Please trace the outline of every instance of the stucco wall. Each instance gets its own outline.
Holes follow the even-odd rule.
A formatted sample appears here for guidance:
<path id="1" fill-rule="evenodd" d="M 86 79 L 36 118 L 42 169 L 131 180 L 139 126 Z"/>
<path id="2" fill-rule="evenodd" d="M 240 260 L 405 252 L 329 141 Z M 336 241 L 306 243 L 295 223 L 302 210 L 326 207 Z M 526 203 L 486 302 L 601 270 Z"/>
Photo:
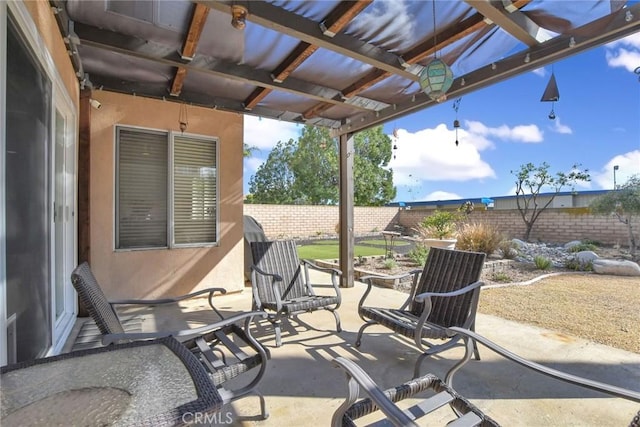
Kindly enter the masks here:
<path id="1" fill-rule="evenodd" d="M 65 45 L 59 30 L 49 2 L 45 0 L 40 0 L 36 1 L 25 1 L 23 4 L 29 12 L 48 51 L 51 55 L 58 72 L 77 111 L 79 99 L 79 84 Z"/>
<path id="2" fill-rule="evenodd" d="M 128 251 L 114 251 L 114 180 L 115 166 L 114 159 L 115 125 L 131 125 L 150 129 L 179 131 L 178 123 L 180 104 L 96 90 L 91 96 L 102 104 L 101 108 L 91 112 L 90 149 L 91 153 L 90 202 L 90 225 L 91 229 L 90 254 L 92 268 L 109 298 L 138 297 L 150 297 L 177 295 L 207 287 L 223 287 L 230 291 L 242 290 L 244 283 L 243 273 L 242 178 L 242 166 L 243 116 L 236 114 L 188 106 L 188 133 L 219 137 L 219 246 L 203 248 L 161 249 Z"/>
<path id="3" fill-rule="evenodd" d="M 619 244 L 625 247 L 628 243 L 627 227 L 613 217 L 597 216 L 589 214 L 587 208 L 562 208 L 545 210 L 534 225 L 530 239 L 548 242 L 563 243 L 571 240 L 592 239 L 607 245 Z M 268 239 L 301 238 L 328 236 L 336 237 L 335 227 L 338 221 L 339 214 L 337 206 L 261 205 L 245 204 L 244 209 L 245 215 L 253 216 L 263 227 Z M 434 210 L 422 209 L 400 210 L 394 207 L 354 207 L 355 235 L 363 235 L 382 230 L 395 230 L 395 224 L 403 225 L 408 233 L 426 216 Z M 525 226 L 518 210 L 484 210 L 476 209 L 469 218 L 474 221 L 485 222 L 495 225 L 508 237 L 522 238 L 525 230 Z M 635 230 L 640 229 L 640 218 L 636 218 L 633 224 Z"/>

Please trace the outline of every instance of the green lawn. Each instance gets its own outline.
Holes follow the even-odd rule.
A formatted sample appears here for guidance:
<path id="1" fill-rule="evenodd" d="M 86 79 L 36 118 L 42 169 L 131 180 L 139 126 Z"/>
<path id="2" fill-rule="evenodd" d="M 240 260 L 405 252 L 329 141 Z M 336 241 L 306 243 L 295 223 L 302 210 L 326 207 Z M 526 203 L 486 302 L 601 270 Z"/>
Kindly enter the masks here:
<path id="1" fill-rule="evenodd" d="M 339 246 L 337 242 L 333 241 L 319 241 L 313 244 L 301 246 L 297 248 L 299 257 L 302 259 L 337 259 L 339 256 Z M 356 257 L 361 256 L 369 256 L 384 255 L 384 248 L 380 248 L 358 245 L 354 246 L 354 253 Z"/>
<path id="2" fill-rule="evenodd" d="M 364 240 L 359 243 L 363 243 L 377 245 L 385 245 L 385 240 L 381 239 L 373 239 L 371 240 Z M 394 247 L 397 246 L 404 246 L 411 245 L 409 244 L 411 243 L 404 240 L 394 240 Z"/>

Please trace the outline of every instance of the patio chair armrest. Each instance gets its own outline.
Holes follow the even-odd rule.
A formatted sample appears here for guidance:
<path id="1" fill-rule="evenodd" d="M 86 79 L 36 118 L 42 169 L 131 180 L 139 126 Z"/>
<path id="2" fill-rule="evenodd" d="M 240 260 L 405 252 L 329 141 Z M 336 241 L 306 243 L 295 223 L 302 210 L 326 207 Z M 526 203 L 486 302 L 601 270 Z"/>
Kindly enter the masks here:
<path id="1" fill-rule="evenodd" d="M 113 300 L 108 302 L 113 306 L 118 305 L 158 305 L 175 303 L 196 297 L 204 294 L 208 294 L 208 302 L 213 311 L 222 319 L 224 319 L 224 317 L 220 311 L 214 306 L 213 301 L 214 294 L 218 292 L 224 295 L 228 291 L 224 288 L 207 288 L 191 293 L 175 297 L 156 299 L 133 299 Z"/>
<path id="2" fill-rule="evenodd" d="M 277 281 L 281 281 L 283 280 L 282 276 L 279 275 L 275 273 L 269 273 L 265 271 L 254 265 L 250 266 L 251 271 L 264 276 L 272 277 Z"/>
<path id="3" fill-rule="evenodd" d="M 480 343 L 494 352 L 522 366 L 539 373 L 556 379 L 565 382 L 610 395 L 640 403 L 640 392 L 630 390 L 559 371 L 539 364 L 523 358 L 498 345 L 485 337 L 467 329 L 456 327 L 452 327 L 448 329 L 453 334 L 457 334 L 462 335 L 466 349 L 464 358 L 449 370 L 445 378 L 445 382 L 452 387 L 453 376 L 460 368 L 470 360 L 474 351 L 473 346 L 474 341 Z"/>
<path id="4" fill-rule="evenodd" d="M 359 387 L 361 387 L 366 394 L 384 414 L 389 422 L 397 426 L 417 426 L 385 393 L 371 378 L 363 369 L 353 362 L 342 357 L 338 357 L 333 360 L 334 366 L 339 367 L 345 370 L 347 374 L 348 384 L 348 395 L 346 399 L 334 413 L 331 423 L 332 427 L 341 427 L 343 416 L 349 408 L 359 398 Z"/>
<path id="5" fill-rule="evenodd" d="M 365 291 L 358 304 L 358 308 L 363 307 L 364 303 L 371 291 L 373 286 L 373 280 L 382 278 L 387 279 L 400 279 L 414 275 L 414 287 L 417 273 L 418 275 L 423 270 L 415 269 L 408 272 L 401 274 L 392 276 L 388 276 L 370 275 L 362 276 L 359 280 L 365 283 L 367 287 Z M 409 297 L 402 306 L 401 309 L 402 309 L 409 303 Z"/>
<path id="6" fill-rule="evenodd" d="M 455 291 L 442 293 L 432 292 L 427 292 L 416 295 L 414 298 L 415 301 L 420 303 L 425 302 L 426 299 L 433 296 L 444 297 L 452 297 L 461 295 L 471 291 L 481 286 L 485 283 L 481 281 L 477 281 L 460 289 Z"/>
<path id="7" fill-rule="evenodd" d="M 108 302 L 112 305 L 154 305 L 174 303 L 177 302 L 192 298 L 196 296 L 208 293 L 210 294 L 210 296 L 216 292 L 220 292 L 222 294 L 226 294 L 227 290 L 223 288 L 209 288 L 201 290 L 192 293 L 175 297 L 164 298 L 158 299 L 132 299 L 112 300 Z"/>
<path id="8" fill-rule="evenodd" d="M 315 270 L 323 272 L 329 272 L 333 274 L 334 275 L 341 276 L 342 272 L 338 269 L 331 267 L 322 267 L 308 260 L 307 260 L 302 259 L 301 263 Z"/>
<path id="9" fill-rule="evenodd" d="M 103 335 L 102 341 L 105 346 L 115 342 L 128 340 L 132 341 L 152 339 L 166 337 L 189 337 L 197 335 L 202 335 L 210 332 L 241 321 L 251 322 L 254 317 L 266 318 L 267 314 L 263 311 L 252 311 L 234 315 L 220 321 L 196 328 L 173 331 L 143 332 L 135 333 L 129 333 L 109 334 Z"/>

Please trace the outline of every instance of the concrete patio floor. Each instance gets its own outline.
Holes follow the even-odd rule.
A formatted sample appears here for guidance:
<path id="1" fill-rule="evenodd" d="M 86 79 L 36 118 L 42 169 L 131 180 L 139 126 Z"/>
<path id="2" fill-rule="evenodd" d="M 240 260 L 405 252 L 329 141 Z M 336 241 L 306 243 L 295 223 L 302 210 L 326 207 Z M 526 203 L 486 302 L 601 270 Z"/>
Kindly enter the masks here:
<path id="1" fill-rule="evenodd" d="M 408 341 L 394 336 L 385 328 L 376 325 L 366 330 L 360 350 L 354 347 L 357 330 L 363 324 L 357 314 L 357 304 L 366 286 L 357 281 L 355 288 L 342 289 L 343 304 L 339 310 L 344 331 L 336 333 L 333 315 L 323 311 L 305 314 L 283 325 L 283 346 L 276 348 L 270 324 L 263 320 L 253 328 L 254 334 L 270 351 L 271 357 L 266 374 L 258 388 L 264 394 L 270 416 L 266 421 L 239 421 L 239 417 L 257 415 L 259 406 L 257 398 L 252 396 L 239 400 L 222 410 L 235 420 L 234 425 L 287 426 L 329 425 L 333 413 L 347 395 L 347 382 L 343 372 L 330 363 L 336 357 L 341 356 L 355 361 L 383 388 L 393 387 L 411 378 L 415 361 L 419 354 Z M 588 390 L 546 377 L 521 367 L 480 346 L 481 361 L 472 360 L 455 376 L 454 385 L 457 391 L 502 425 L 509 426 L 627 426 L 640 408 L 639 404 Z M 513 352 L 530 360 L 580 376 L 640 392 L 640 354 L 620 350 L 563 334 L 486 315 L 478 314 L 476 331 Z M 189 323 L 195 325 L 216 320 L 207 309 L 206 299 L 198 299 L 192 304 L 160 310 L 153 315 L 129 310 L 123 317 L 133 316 L 143 330 L 186 327 L 185 319 L 179 319 L 177 311 L 186 313 Z M 430 372 L 442 377 L 463 354 L 462 348 L 455 348 L 424 362 L 422 373 Z M 244 292 L 217 298 L 217 307 L 225 313 L 250 310 L 251 294 L 247 287 Z M 371 305 L 399 306 L 407 295 L 390 289 L 376 288 L 370 297 Z M 452 418 L 450 410 L 446 407 L 435 413 L 429 425 L 441 425 Z M 329 283 L 328 275 L 316 274 L 316 283 Z M 83 328 L 84 337 L 78 339 L 87 341 L 90 328 Z M 321 292 L 332 292 L 332 287 L 321 287 Z"/>

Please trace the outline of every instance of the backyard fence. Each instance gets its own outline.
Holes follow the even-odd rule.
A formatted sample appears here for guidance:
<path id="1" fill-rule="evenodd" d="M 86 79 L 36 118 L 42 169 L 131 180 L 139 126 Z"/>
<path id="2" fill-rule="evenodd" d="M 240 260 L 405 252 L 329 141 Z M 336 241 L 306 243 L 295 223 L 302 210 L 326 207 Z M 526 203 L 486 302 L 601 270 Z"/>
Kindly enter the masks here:
<path id="1" fill-rule="evenodd" d="M 590 214 L 587 208 L 558 208 L 545 210 L 540 216 L 533 227 L 530 240 L 559 243 L 575 240 L 592 239 L 606 245 L 628 245 L 628 228 L 613 216 L 598 216 Z M 268 239 L 305 239 L 319 237 L 336 237 L 339 218 L 339 208 L 335 206 L 286 205 L 244 204 L 244 214 L 254 217 L 262 226 Z M 409 234 L 414 227 L 433 210 L 415 209 L 408 210 L 395 207 L 354 207 L 354 232 L 356 236 L 375 234 L 385 230 L 395 231 L 402 230 Z M 501 209 L 499 210 L 475 210 L 469 215 L 469 220 L 490 224 L 495 226 L 509 238 L 522 238 L 525 231 L 525 225 L 518 210 Z M 640 219 L 636 218 L 633 224 L 634 230 L 640 230 Z"/>

